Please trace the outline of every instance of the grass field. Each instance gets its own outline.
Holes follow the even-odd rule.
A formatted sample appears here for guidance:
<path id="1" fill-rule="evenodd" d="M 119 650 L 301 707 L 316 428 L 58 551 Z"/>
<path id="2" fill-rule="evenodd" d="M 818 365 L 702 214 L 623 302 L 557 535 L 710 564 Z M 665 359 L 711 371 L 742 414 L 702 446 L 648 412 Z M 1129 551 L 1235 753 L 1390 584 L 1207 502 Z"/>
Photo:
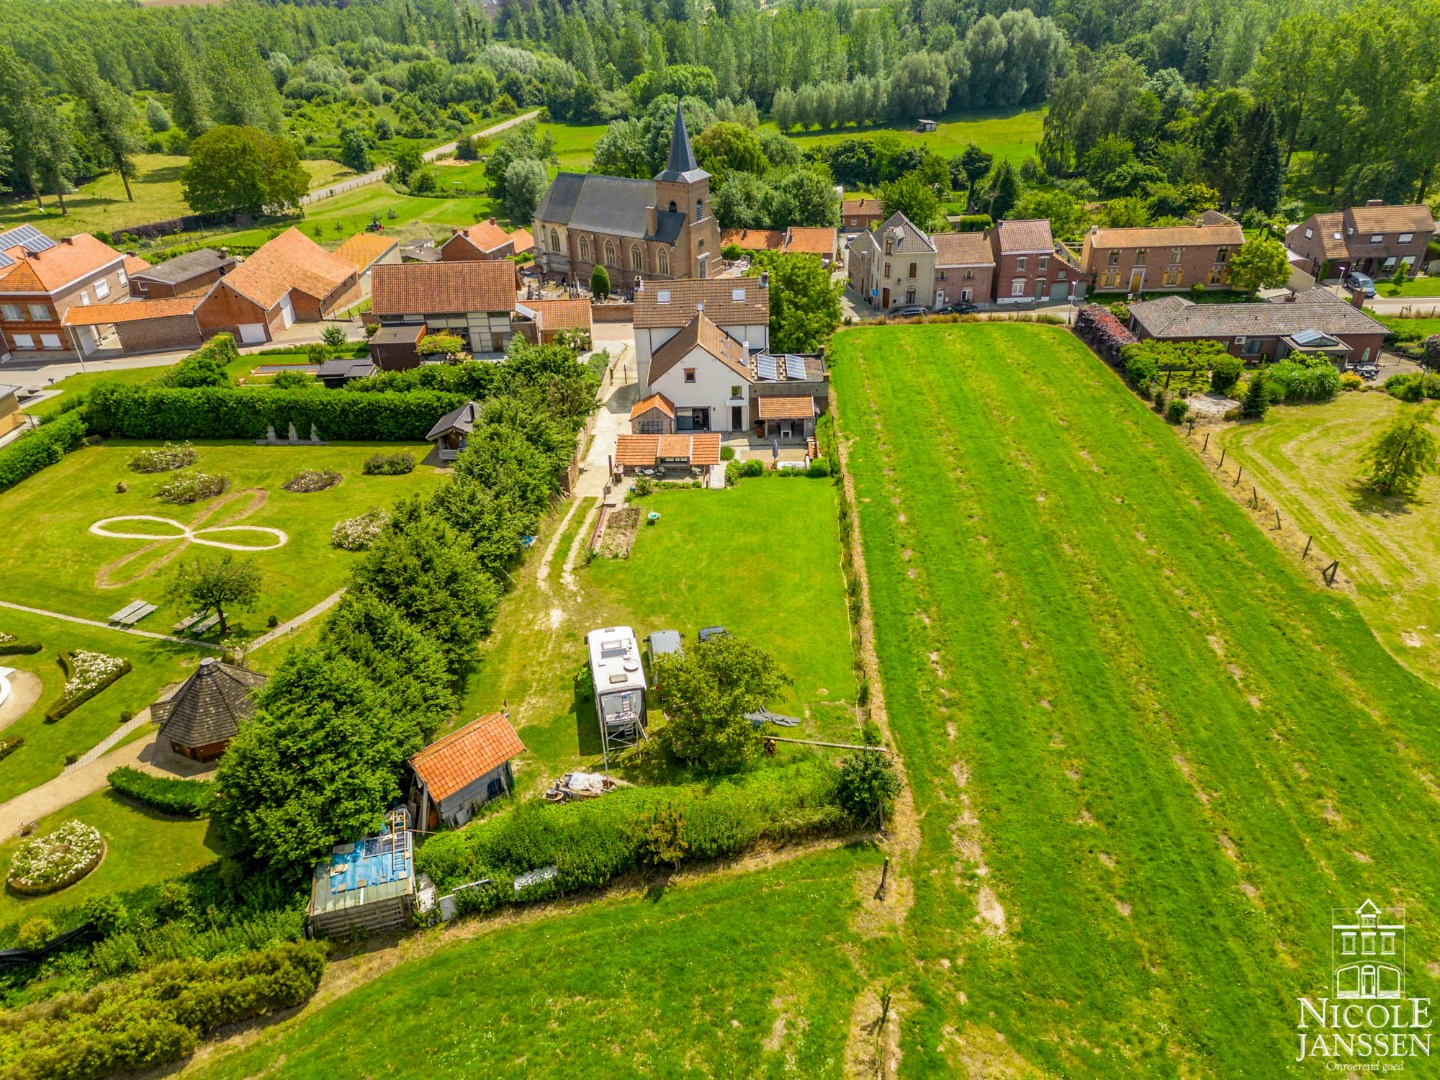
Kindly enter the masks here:
<path id="1" fill-rule="evenodd" d="M 188 612 L 164 595 L 173 570 L 170 559 L 218 556 L 218 549 L 195 544 L 102 537 L 88 531 L 95 522 L 115 516 L 150 515 L 171 519 L 189 527 L 256 526 L 282 530 L 289 541 L 271 550 L 237 553 L 238 558 L 256 560 L 266 577 L 263 607 L 238 618 L 252 634 L 263 628 L 267 615 L 290 619 L 344 584 L 355 556 L 330 546 L 331 526 L 372 506 L 388 506 L 404 495 L 433 488 L 441 479 L 440 470 L 422 465 L 406 477 L 364 476 L 361 470 L 363 460 L 386 445 L 335 443 L 320 447 L 258 447 L 249 443 L 200 443 L 199 470 L 228 476 L 230 489 L 221 497 L 184 507 L 163 503 L 152 495 L 170 474 L 138 474 L 125 464 L 142 444 L 117 441 L 80 450 L 0 495 L 0 515 L 13 530 L 14 539 L 0 551 L 0 599 L 99 620 L 140 597 L 161 607 L 140 628 L 165 631 Z M 283 484 L 300 470 L 334 468 L 344 477 L 337 486 L 319 493 L 284 492 Z M 107 527 L 112 531 L 176 536 L 175 528 L 157 522 L 123 521 Z M 210 539 L 259 547 L 276 544 L 270 534 L 214 533 Z M 129 487 L 125 494 L 115 491 L 120 480 Z M 418 459 L 428 447 L 411 447 Z"/>
<path id="2" fill-rule="evenodd" d="M 1358 482 L 1365 469 L 1358 459 L 1365 445 L 1404 405 L 1383 393 L 1348 393 L 1325 405 L 1273 408 L 1263 424 L 1226 426 L 1217 432 L 1217 440 L 1302 534 L 1312 534 L 1324 560 L 1337 559 L 1356 589 L 1356 602 L 1381 641 L 1400 661 L 1435 684 L 1440 682 L 1440 477 L 1427 477 L 1413 501 L 1382 497 L 1363 490 Z"/>
<path id="3" fill-rule="evenodd" d="M 1017 164 L 1034 154 L 1042 133 L 1044 109 L 1010 113 L 963 115 L 941 120 L 935 132 L 921 134 L 909 125 L 896 129 L 885 127 L 847 127 L 835 131 L 792 134 L 792 138 L 806 149 L 857 136 L 869 136 L 895 130 L 905 144 L 924 147 L 948 158 L 960 154 L 968 143 L 975 143 L 998 160 L 1009 160 Z"/>
<path id="4" fill-rule="evenodd" d="M 776 1075 L 840 1077 L 852 1002 L 861 984 L 851 953 L 858 936 L 846 925 L 860 907 L 851 881 L 856 871 L 879 862 L 874 851 L 856 848 L 811 855 L 752 874 L 682 879 L 640 895 L 602 902 L 513 925 L 502 922 L 371 980 L 338 1000 L 271 1028 L 245 1048 L 221 1054 L 198 1074 L 216 1079 L 262 1075 L 282 1061 L 286 1077 L 373 1076 L 379 1060 L 387 1077 L 426 1077 L 474 1074 L 544 1076 L 622 1075 L 650 1077 Z"/>
<path id="5" fill-rule="evenodd" d="M 1440 277 L 1432 276 L 1411 277 L 1404 285 L 1398 287 L 1388 279 L 1377 278 L 1375 282 L 1377 292 L 1381 296 L 1390 298 L 1399 297 L 1440 297 Z"/>
<path id="6" fill-rule="evenodd" d="M 37 210 L 33 202 L 12 198 L 0 205 L 0 226 L 7 228 L 24 223 L 34 224 L 48 234 L 56 238 L 81 232 L 109 231 L 113 234 L 129 227 L 180 217 L 191 212 L 181 196 L 180 175 L 189 158 L 154 154 L 141 154 L 136 157 L 137 178 L 130 183 L 136 200 L 132 203 L 126 199 L 122 181 L 117 174 L 107 174 L 84 186 L 65 200 L 69 213 L 61 216 L 56 199 L 47 196 L 45 211 Z M 322 186 L 348 173 L 344 166 L 332 161 L 303 161 L 302 165 L 310 175 L 312 188 Z"/>
<path id="7" fill-rule="evenodd" d="M 855 478 L 888 712 L 921 817 L 914 904 L 905 932 L 913 958 L 903 977 L 918 1004 L 905 1023 L 904 1071 L 918 1075 L 1273 1076 L 1296 1058 L 1296 996 L 1327 993 L 1331 906 L 1402 904 L 1426 925 L 1426 958 L 1440 893 L 1430 841 L 1440 821 L 1430 773 L 1440 748 L 1440 695 L 1388 656 L 1353 603 L 1303 574 L 1223 491 L 1176 435 L 1063 328 L 988 323 L 848 330 L 835 338 L 830 356 Z M 1412 951 L 1407 992 L 1433 996 L 1437 980 Z"/>
<path id="8" fill-rule="evenodd" d="M 23 736 L 25 743 L 0 762 L 0 803 L 61 774 L 68 754 L 79 756 L 109 736 L 120 726 L 122 710 L 136 714 L 156 701 L 164 686 L 184 680 L 202 655 L 214 655 L 208 651 L 0 607 L 0 630 L 44 647 L 40 653 L 0 657 L 0 665 L 30 672 L 39 678 L 44 689 L 37 703 L 22 717 L 1 731 L 0 736 Z M 61 699 L 65 678 L 56 658 L 66 649 L 86 649 L 130 660 L 132 670 L 57 722 L 45 722 L 45 711 Z M 7 586 L 0 594 L 0 599 L 15 601 L 14 579 L 7 577 Z M 129 740 L 149 737 L 155 729 L 144 727 Z"/>
<path id="9" fill-rule="evenodd" d="M 834 485 L 818 480 L 751 479 L 725 491 L 660 491 L 640 501 L 643 510 L 662 514 L 657 526 L 640 528 L 629 559 L 600 558 L 566 576 L 563 565 L 588 507 L 581 506 L 569 521 L 547 568 L 540 555 L 561 523 L 558 517 L 546 528 L 502 606 L 495 633 L 482 649 L 480 668 L 467 687 L 461 718 L 468 719 L 506 703 L 530 754 L 519 762 L 516 784 L 525 791 L 545 784 L 561 771 L 595 762 L 601 750 L 593 703 L 585 690 L 585 633 L 609 625 L 631 625 L 642 638 L 653 630 L 676 629 L 692 643 L 699 628 L 718 624 L 762 644 L 796 682 L 774 709 L 806 720 L 798 736 L 825 739 L 854 735 L 853 705 L 856 691 L 842 578 Z"/>
<path id="10" fill-rule="evenodd" d="M 38 823 L 37 835 L 44 835 L 70 820 L 78 819 L 99 829 L 108 847 L 102 864 L 79 883 L 55 893 L 35 897 L 23 896 L 7 890 L 0 892 L 0 928 L 39 915 L 53 918 L 58 911 L 79 906 L 92 896 L 131 891 L 181 876 L 214 860 L 219 852 L 218 843 L 209 836 L 210 825 L 207 820 L 176 819 L 139 807 L 107 789 L 86 797 Z M 21 841 L 17 837 L 0 844 L 0 866 L 6 867 Z"/>
<path id="11" fill-rule="evenodd" d="M 1375 314 L 1371 315 L 1392 331 L 1405 330 L 1417 330 L 1423 338 L 1440 333 L 1440 317 L 1432 318 L 1399 316 Z"/>

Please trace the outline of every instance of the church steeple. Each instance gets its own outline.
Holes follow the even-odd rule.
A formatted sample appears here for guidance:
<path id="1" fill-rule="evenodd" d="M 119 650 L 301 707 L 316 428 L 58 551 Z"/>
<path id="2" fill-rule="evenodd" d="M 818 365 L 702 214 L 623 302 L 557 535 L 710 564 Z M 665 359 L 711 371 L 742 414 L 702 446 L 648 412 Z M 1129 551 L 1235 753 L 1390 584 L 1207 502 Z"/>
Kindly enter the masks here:
<path id="1" fill-rule="evenodd" d="M 677 103 L 672 138 L 667 165 L 665 169 L 654 178 L 657 182 L 692 183 L 701 179 L 706 179 L 710 176 L 698 166 L 685 123 L 681 106 Z"/>

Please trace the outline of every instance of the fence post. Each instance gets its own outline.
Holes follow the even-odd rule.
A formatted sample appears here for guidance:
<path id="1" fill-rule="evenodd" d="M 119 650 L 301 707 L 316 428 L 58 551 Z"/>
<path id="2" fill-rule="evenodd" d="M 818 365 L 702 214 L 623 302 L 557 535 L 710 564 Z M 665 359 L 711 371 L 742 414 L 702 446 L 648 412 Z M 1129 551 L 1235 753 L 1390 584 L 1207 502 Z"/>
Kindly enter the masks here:
<path id="1" fill-rule="evenodd" d="M 1224 468 L 1223 467 L 1225 460 L 1226 452 L 1226 448 L 1222 447 L 1222 452 L 1218 467 Z"/>
<path id="2" fill-rule="evenodd" d="M 1307 536 L 1307 541 L 1302 556 L 1302 561 L 1307 558 L 1313 539 L 1313 534 Z"/>
<path id="3" fill-rule="evenodd" d="M 1237 473 L 1237 477 L 1232 486 L 1238 486 L 1243 475 L 1243 465 L 1239 467 Z"/>
<path id="4" fill-rule="evenodd" d="M 1210 433 L 1207 431 L 1204 436 L 1204 443 L 1202 446 L 1202 455 L 1208 448 L 1208 441 Z"/>
<path id="5" fill-rule="evenodd" d="M 1276 524 L 1276 530 L 1279 531 L 1282 527 L 1280 513 L 1277 507 L 1275 510 Z"/>

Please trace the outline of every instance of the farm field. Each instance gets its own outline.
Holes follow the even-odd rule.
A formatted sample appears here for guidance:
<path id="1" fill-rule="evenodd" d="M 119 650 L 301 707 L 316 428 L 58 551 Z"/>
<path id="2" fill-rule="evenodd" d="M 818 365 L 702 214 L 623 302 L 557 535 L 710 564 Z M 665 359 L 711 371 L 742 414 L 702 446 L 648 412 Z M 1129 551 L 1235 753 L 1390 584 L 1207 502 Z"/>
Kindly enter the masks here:
<path id="1" fill-rule="evenodd" d="M 690 643 L 702 626 L 721 625 L 766 647 L 796 683 L 774 709 L 806 721 L 791 736 L 848 742 L 856 730 L 853 711 L 856 689 L 840 561 L 836 488 L 824 479 L 749 479 L 727 490 L 662 490 L 637 501 L 643 513 L 660 512 L 658 525 L 640 527 L 629 559 L 598 558 L 565 571 L 566 556 L 576 540 L 589 505 L 579 505 L 567 523 L 557 515 L 546 527 L 501 608 L 496 631 L 481 650 L 481 660 L 466 689 L 460 718 L 466 720 L 506 703 L 529 753 L 517 763 L 517 785 L 523 793 L 540 788 L 565 770 L 597 762 L 602 748 L 587 682 L 585 633 L 609 625 L 631 625 L 641 639 L 655 629 L 678 629 Z M 555 530 L 564 527 L 548 565 L 542 559 Z M 781 522 L 785 528 L 770 530 L 764 524 Z M 736 522 L 755 523 L 737 530 Z"/>
<path id="2" fill-rule="evenodd" d="M 916 1006 L 904 1016 L 904 1071 L 915 1074 L 1272 1076 L 1297 1056 L 1295 997 L 1324 995 L 1329 982 L 1331 907 L 1402 904 L 1425 929 L 1427 958 L 1440 891 L 1431 838 L 1440 822 L 1429 775 L 1440 746 L 1440 694 L 1392 660 L 1349 598 L 1318 585 L 1265 537 L 1171 430 L 1063 328 L 999 323 L 856 329 L 837 334 L 830 355 L 856 492 L 888 714 L 920 817 L 905 979 Z M 1437 980 L 1412 951 L 1406 991 L 1433 996 Z"/>
<path id="3" fill-rule="evenodd" d="M 217 859 L 220 849 L 207 820 L 173 818 L 131 803 L 107 788 L 82 799 L 37 823 L 36 835 L 44 835 L 74 819 L 98 828 L 106 842 L 106 855 L 100 866 L 77 884 L 51 894 L 31 897 L 5 890 L 0 896 L 0 938 L 5 934 L 4 928 L 35 916 L 46 916 L 62 926 L 68 923 L 59 914 L 66 909 L 79 909 L 89 897 L 134 891 L 179 877 Z M 21 842 L 17 837 L 0 844 L 0 865 L 7 866 Z"/>
<path id="4" fill-rule="evenodd" d="M 940 120 L 936 131 L 922 134 L 909 125 L 902 127 L 846 127 L 834 131 L 791 134 L 791 138 L 806 149 L 858 136 L 863 137 L 889 132 L 898 134 L 904 144 L 924 147 L 948 158 L 961 153 L 966 145 L 973 142 L 999 160 L 1009 160 L 1017 164 L 1034 154 L 1042 132 L 1044 109 L 997 114 L 968 114 Z"/>
<path id="5" fill-rule="evenodd" d="M 132 203 L 126 199 L 123 184 L 118 174 L 107 174 L 83 186 L 74 194 L 66 197 L 67 215 L 61 215 L 54 197 L 45 197 L 46 210 L 37 210 L 33 203 L 12 198 L 0 204 L 0 227 L 7 228 L 29 222 L 55 238 L 82 232 L 106 231 L 113 234 L 133 226 L 180 217 L 191 212 L 181 196 L 180 174 L 188 161 L 186 157 L 155 154 L 136 155 L 137 178 L 130 184 L 136 200 Z M 345 167 L 334 161 L 307 160 L 300 162 L 310 175 L 312 188 L 323 186 L 349 173 Z"/>
<path id="6" fill-rule="evenodd" d="M 852 880 L 862 868 L 873 877 L 878 855 L 863 846 L 802 856 L 752 873 L 680 876 L 645 892 L 473 926 L 478 932 L 372 978 L 343 996 L 263 1030 L 242 1049 L 221 1048 L 196 1074 L 216 1080 L 254 1076 L 283 1060 L 285 1075 L 298 1078 L 370 1075 L 377 1060 L 386 1061 L 385 1076 L 416 1077 L 473 1073 L 482 1061 L 487 1075 L 565 1076 L 608 1074 L 653 1077 L 771 1075 L 838 1077 L 844 1073 L 846 1034 L 862 979 L 852 958 L 860 936 L 851 926 L 861 906 Z"/>
<path id="7" fill-rule="evenodd" d="M 1426 477 L 1416 498 L 1409 502 L 1364 491 L 1358 481 L 1364 470 L 1358 459 L 1366 444 L 1405 406 L 1384 393 L 1348 393 L 1322 405 L 1276 407 L 1260 425 L 1228 425 L 1216 431 L 1216 440 L 1303 534 L 1313 534 L 1322 559 L 1311 553 L 1311 565 L 1338 558 L 1346 578 L 1355 584 L 1355 601 L 1383 644 L 1398 660 L 1433 683 L 1440 684 L 1440 477 Z"/>
<path id="8" fill-rule="evenodd" d="M 196 443 L 201 455 L 194 469 L 228 476 L 231 485 L 224 495 L 187 506 L 162 503 L 153 492 L 173 474 L 139 474 L 128 469 L 127 462 L 145 444 L 113 441 L 80 450 L 0 495 L 0 511 L 17 539 L 0 551 L 0 599 L 101 621 L 130 601 L 141 598 L 160 607 L 139 628 L 164 632 L 188 613 L 179 602 L 164 597 L 175 557 L 216 556 L 218 549 L 184 541 L 174 525 L 125 519 L 100 526 L 109 532 L 154 534 L 155 542 L 93 534 L 89 528 L 101 520 L 147 515 L 170 519 L 184 528 L 241 527 L 280 530 L 285 540 L 265 531 L 215 533 L 209 539 L 245 545 L 235 556 L 258 561 L 266 578 L 263 607 L 236 618 L 253 636 L 272 613 L 284 622 L 344 585 L 353 556 L 330 545 L 331 526 L 375 506 L 387 507 L 403 496 L 432 489 L 441 479 L 440 470 L 420 464 L 409 476 L 364 476 L 360 466 L 371 453 L 396 447 L 371 443 L 333 444 L 317 447 L 260 447 L 244 442 Z M 282 489 L 288 478 L 305 469 L 334 469 L 344 477 L 337 486 L 320 492 L 295 494 Z M 408 447 L 419 460 L 429 447 Z M 124 494 L 115 489 L 122 480 L 129 488 Z"/>

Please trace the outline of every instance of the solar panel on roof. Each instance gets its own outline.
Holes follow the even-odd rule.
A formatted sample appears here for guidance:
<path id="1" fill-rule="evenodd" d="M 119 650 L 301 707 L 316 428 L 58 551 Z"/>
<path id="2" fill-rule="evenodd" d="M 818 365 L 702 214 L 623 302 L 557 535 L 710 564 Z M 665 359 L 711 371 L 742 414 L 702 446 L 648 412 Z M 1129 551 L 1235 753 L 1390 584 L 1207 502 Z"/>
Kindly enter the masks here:
<path id="1" fill-rule="evenodd" d="M 760 379 L 766 381 L 778 381 L 776 359 L 772 356 L 762 354 L 756 358 L 757 371 Z"/>
<path id="2" fill-rule="evenodd" d="M 805 377 L 805 366 L 803 358 L 791 355 L 785 356 L 786 378 L 794 380 L 803 380 Z"/>
<path id="3" fill-rule="evenodd" d="M 14 258 L 3 253 L 8 249 L 20 246 L 30 253 L 43 251 L 55 246 L 55 241 L 46 236 L 33 226 L 26 224 L 0 234 L 0 266 L 9 266 L 14 264 Z"/>

